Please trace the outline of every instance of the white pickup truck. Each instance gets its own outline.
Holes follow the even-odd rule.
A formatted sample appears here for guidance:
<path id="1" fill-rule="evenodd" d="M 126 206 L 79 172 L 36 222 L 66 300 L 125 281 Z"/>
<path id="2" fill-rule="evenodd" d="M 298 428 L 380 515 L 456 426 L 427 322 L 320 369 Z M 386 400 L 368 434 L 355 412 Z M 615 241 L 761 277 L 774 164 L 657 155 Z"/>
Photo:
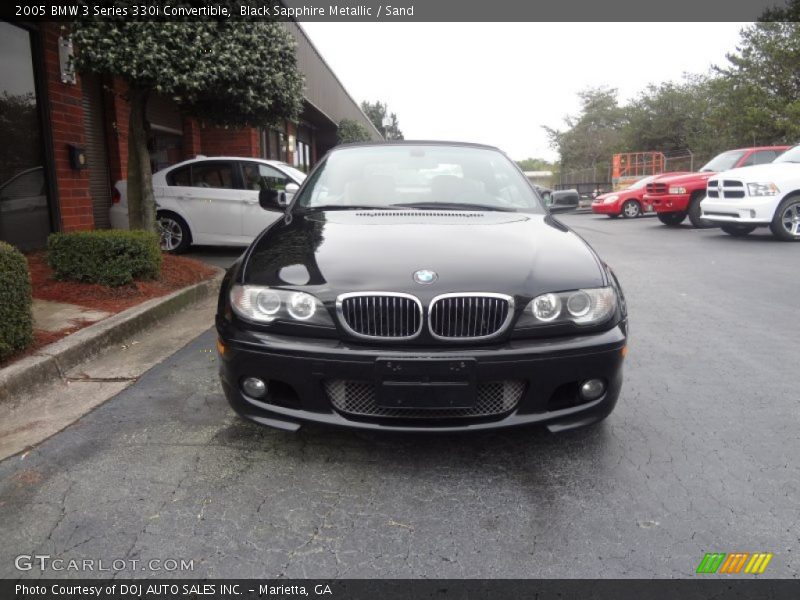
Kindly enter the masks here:
<path id="1" fill-rule="evenodd" d="M 706 197 L 701 204 L 702 218 L 714 223 L 727 233 L 734 236 L 745 236 L 758 227 L 768 226 L 775 237 L 784 241 L 800 241 L 800 145 L 791 148 L 779 156 L 771 163 L 735 169 L 718 173 L 708 181 Z"/>

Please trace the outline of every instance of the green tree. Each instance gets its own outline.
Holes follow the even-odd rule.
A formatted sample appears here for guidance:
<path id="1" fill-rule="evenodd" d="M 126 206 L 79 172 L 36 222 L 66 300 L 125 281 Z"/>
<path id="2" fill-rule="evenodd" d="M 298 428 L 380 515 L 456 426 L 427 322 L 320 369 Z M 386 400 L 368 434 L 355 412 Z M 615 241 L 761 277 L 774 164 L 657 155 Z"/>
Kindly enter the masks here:
<path id="1" fill-rule="evenodd" d="M 383 133 L 386 140 L 404 140 L 403 134 L 399 127 L 397 116 L 394 112 L 387 114 L 388 108 L 387 104 L 377 101 L 374 103 L 363 101 L 360 107 L 377 129 Z M 387 116 L 390 122 L 388 126 L 384 126 L 384 120 Z"/>
<path id="2" fill-rule="evenodd" d="M 369 131 L 359 122 L 349 119 L 342 119 L 340 122 L 337 134 L 339 143 L 342 144 L 369 141 L 371 138 Z"/>
<path id="3" fill-rule="evenodd" d="M 517 164 L 523 171 L 553 171 L 557 168 L 555 164 L 541 158 L 532 158 L 530 157 L 516 162 Z"/>
<path id="4" fill-rule="evenodd" d="M 601 87 L 586 89 L 578 94 L 581 104 L 581 109 L 578 115 L 565 117 L 565 122 L 568 127 L 565 131 L 544 127 L 550 139 L 551 146 L 559 152 L 562 170 L 591 169 L 597 171 L 598 167 L 606 168 L 614 152 L 618 150 L 622 142 L 622 129 L 626 120 L 624 109 L 618 105 L 617 89 Z"/>
<path id="5" fill-rule="evenodd" d="M 296 118 L 301 108 L 303 80 L 296 67 L 295 44 L 289 32 L 278 22 L 188 21 L 146 22 L 121 19 L 81 20 L 73 24 L 72 33 L 77 49 L 75 62 L 78 70 L 121 77 L 128 85 L 127 99 L 130 105 L 128 145 L 128 203 L 131 228 L 155 230 L 155 206 L 148 149 L 145 112 L 148 96 L 155 92 L 174 98 L 187 113 L 216 124 L 235 126 L 267 126 L 279 120 Z"/>
<path id="6" fill-rule="evenodd" d="M 687 76 L 681 83 L 669 82 L 650 86 L 625 107 L 626 121 L 622 131 L 622 146 L 628 151 L 646 151 L 679 152 L 688 149 L 693 153 L 705 156 L 716 153 L 728 147 L 733 141 L 725 123 L 721 121 L 723 107 L 727 100 L 727 93 L 715 78 L 706 76 Z"/>
<path id="7" fill-rule="evenodd" d="M 742 29 L 740 42 L 735 51 L 727 55 L 729 65 L 716 69 L 721 78 L 719 85 L 725 87 L 730 98 L 720 113 L 729 120 L 734 136 L 742 142 L 751 143 L 795 142 L 800 136 L 800 48 L 800 22 L 762 21 Z M 800 3 L 795 0 L 785 9 L 774 9 L 764 14 L 771 19 L 780 16 L 791 17 L 800 11 Z"/>
<path id="8" fill-rule="evenodd" d="M 783 7 L 775 7 L 765 10 L 758 20 L 762 22 L 777 21 L 796 22 L 800 22 L 800 0 L 788 0 Z"/>

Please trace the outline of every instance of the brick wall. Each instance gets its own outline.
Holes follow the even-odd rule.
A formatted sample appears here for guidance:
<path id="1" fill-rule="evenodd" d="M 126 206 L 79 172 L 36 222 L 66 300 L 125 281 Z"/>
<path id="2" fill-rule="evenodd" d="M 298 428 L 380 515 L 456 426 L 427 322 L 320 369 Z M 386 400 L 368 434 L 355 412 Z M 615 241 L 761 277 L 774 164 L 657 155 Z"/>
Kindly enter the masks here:
<path id="1" fill-rule="evenodd" d="M 260 157 L 260 144 L 258 130 L 254 128 L 246 128 L 238 129 L 209 126 L 201 127 L 202 153 L 209 156 L 227 156 Z"/>
<path id="2" fill-rule="evenodd" d="M 61 28 L 55 24 L 46 24 L 42 31 L 45 76 L 49 101 L 58 196 L 61 218 L 61 229 L 65 231 L 92 229 L 94 225 L 91 198 L 89 194 L 89 181 L 88 170 L 72 170 L 69 163 L 68 144 L 84 147 L 84 139 L 82 95 L 79 77 L 77 84 L 65 84 L 61 82 L 58 52 L 58 39 Z"/>
<path id="3" fill-rule="evenodd" d="M 202 146 L 201 129 L 196 119 L 185 117 L 183 121 L 183 149 L 184 159 L 194 158 L 197 154 L 202 154 Z"/>

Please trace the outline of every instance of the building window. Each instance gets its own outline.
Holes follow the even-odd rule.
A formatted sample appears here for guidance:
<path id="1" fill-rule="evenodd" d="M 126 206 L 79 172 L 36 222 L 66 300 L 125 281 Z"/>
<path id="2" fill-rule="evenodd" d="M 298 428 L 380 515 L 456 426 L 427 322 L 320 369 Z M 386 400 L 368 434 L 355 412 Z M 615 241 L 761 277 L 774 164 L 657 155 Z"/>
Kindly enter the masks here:
<path id="1" fill-rule="evenodd" d="M 0 63 L 0 143 L 0 240 L 6 241 L 24 250 L 43 247 L 50 232 L 50 215 L 46 182 L 45 156 L 39 118 L 39 97 L 36 88 L 31 34 L 24 29 L 3 21 L 0 25 L 0 37 L 3 41 L 3 59 Z"/>
<path id="2" fill-rule="evenodd" d="M 260 156 L 265 159 L 286 161 L 286 149 L 284 133 L 273 129 L 261 128 L 259 137 L 260 151 Z"/>

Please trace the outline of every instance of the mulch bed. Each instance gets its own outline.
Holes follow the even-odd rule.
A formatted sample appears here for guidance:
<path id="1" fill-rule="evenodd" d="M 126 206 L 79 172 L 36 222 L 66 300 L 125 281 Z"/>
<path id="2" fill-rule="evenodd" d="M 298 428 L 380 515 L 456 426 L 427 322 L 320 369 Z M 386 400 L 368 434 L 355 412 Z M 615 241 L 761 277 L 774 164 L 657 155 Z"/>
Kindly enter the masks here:
<path id="1" fill-rule="evenodd" d="M 33 298 L 67 303 L 112 313 L 117 313 L 151 299 L 162 296 L 213 277 L 216 271 L 204 263 L 189 258 L 164 254 L 160 279 L 135 281 L 129 285 L 117 287 L 67 281 L 59 281 L 52 278 L 52 271 L 47 264 L 44 252 L 37 252 L 26 255 L 31 275 Z M 57 332 L 35 330 L 33 343 L 24 350 L 0 362 L 0 367 L 35 353 L 41 348 L 83 328 L 93 322 L 76 321 L 72 326 Z"/>
<path id="2" fill-rule="evenodd" d="M 128 285 L 113 287 L 95 284 L 56 280 L 52 278 L 52 271 L 47 263 L 43 252 L 29 254 L 27 258 L 31 275 L 34 298 L 69 303 L 107 312 L 116 313 L 153 298 L 159 297 L 210 278 L 214 276 L 215 270 L 203 263 L 189 258 L 165 254 L 160 278 L 156 280 L 138 280 Z"/>

